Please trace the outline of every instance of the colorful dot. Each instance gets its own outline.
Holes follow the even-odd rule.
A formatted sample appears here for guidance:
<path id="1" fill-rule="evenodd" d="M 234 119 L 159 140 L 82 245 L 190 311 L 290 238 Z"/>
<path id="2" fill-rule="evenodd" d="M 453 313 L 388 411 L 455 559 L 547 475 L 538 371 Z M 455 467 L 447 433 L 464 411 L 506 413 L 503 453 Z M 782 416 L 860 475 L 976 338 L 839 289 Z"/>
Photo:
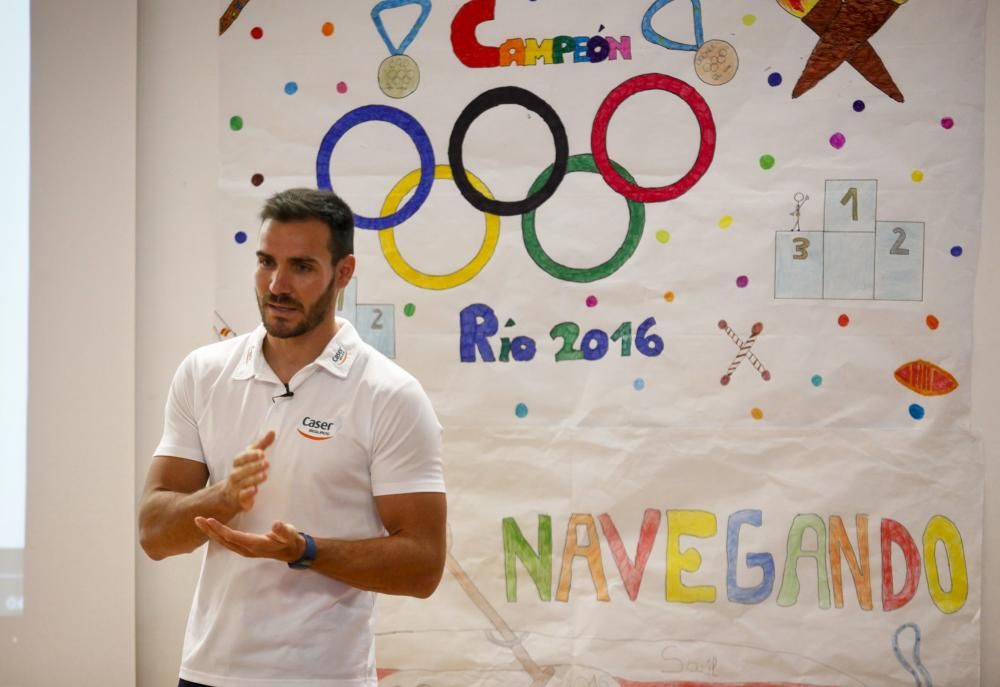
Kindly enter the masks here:
<path id="1" fill-rule="evenodd" d="M 263 29 L 258 26 L 252 29 L 250 33 L 253 39 L 258 40 L 263 37 Z"/>
<path id="2" fill-rule="evenodd" d="M 230 118 L 229 123 L 230 128 L 234 131 L 238 131 L 243 128 L 244 124 L 242 117 L 238 116 L 234 116 Z"/>
<path id="3" fill-rule="evenodd" d="M 403 312 L 406 317 L 412 317 L 415 312 L 415 305 L 412 303 L 407 303 L 404 307 Z"/>
<path id="4" fill-rule="evenodd" d="M 237 231 L 234 236 L 235 243 L 241 244 L 245 243 L 248 237 L 246 233 L 242 231 Z"/>
<path id="5" fill-rule="evenodd" d="M 846 314 L 841 314 L 838 319 L 839 326 L 843 327 L 847 327 L 850 322 L 850 317 Z"/>
<path id="6" fill-rule="evenodd" d="M 764 415 L 763 411 L 759 408 L 751 408 L 751 415 L 755 420 L 759 420 L 763 419 Z"/>
<path id="7" fill-rule="evenodd" d="M 341 81 L 336 85 L 336 89 L 338 93 L 343 94 L 347 92 L 348 88 L 346 82 Z"/>
<path id="8" fill-rule="evenodd" d="M 665 292 L 663 297 L 665 301 L 669 303 L 673 302 L 675 298 L 675 294 L 671 291 L 666 291 L 668 292 Z"/>
<path id="9" fill-rule="evenodd" d="M 783 78 L 781 74 L 777 72 L 773 72 L 768 75 L 768 84 L 772 87 L 776 87 L 782 84 Z"/>
<path id="10" fill-rule="evenodd" d="M 760 157 L 759 162 L 761 168 L 765 170 L 769 170 L 773 168 L 775 164 L 775 158 L 769 154 L 765 154 Z"/>
<path id="11" fill-rule="evenodd" d="M 732 225 L 733 221 L 733 217 L 728 215 L 722 217 L 719 221 L 719 227 L 722 229 L 728 229 Z"/>
<path id="12" fill-rule="evenodd" d="M 957 244 L 950 249 L 950 254 L 954 257 L 960 257 L 963 253 L 963 248 Z"/>
<path id="13" fill-rule="evenodd" d="M 918 183 L 922 182 L 924 179 L 924 173 L 920 170 L 914 170 L 910 175 L 913 182 Z"/>
<path id="14" fill-rule="evenodd" d="M 321 30 L 324 36 L 329 36 L 333 35 L 334 31 L 334 24 L 331 22 L 325 22 L 322 26 Z"/>
<path id="15" fill-rule="evenodd" d="M 644 379 L 640 378 L 636 378 L 633 383 L 633 386 L 636 391 L 642 391 L 645 387 L 645 383 Z"/>
<path id="16" fill-rule="evenodd" d="M 293 95 L 298 91 L 298 87 L 297 83 L 293 81 L 288 81 L 284 86 L 284 92 L 289 95 Z"/>
<path id="17" fill-rule="evenodd" d="M 854 101 L 852 105 L 853 110 L 859 113 L 864 111 L 866 107 L 865 103 L 860 99 Z"/>
<path id="18" fill-rule="evenodd" d="M 938 329 L 940 325 L 940 321 L 936 316 L 932 315 L 928 315 L 926 318 L 926 324 L 929 329 L 934 330 Z"/>
<path id="19" fill-rule="evenodd" d="M 596 296 L 591 295 L 587 297 L 586 302 L 587 307 L 593 308 L 598 304 L 598 300 Z"/>
<path id="20" fill-rule="evenodd" d="M 954 119 L 951 117 L 943 117 L 940 122 L 941 125 L 944 129 L 949 130 L 954 127 Z"/>
<path id="21" fill-rule="evenodd" d="M 752 26 L 756 22 L 757 18 L 754 14 L 747 14 L 743 16 L 742 21 L 745 26 Z"/>
<path id="22" fill-rule="evenodd" d="M 911 417 L 916 420 L 920 420 L 924 418 L 926 411 L 921 405 L 914 403 L 909 406 L 908 410 Z"/>
<path id="23" fill-rule="evenodd" d="M 745 288 L 749 282 L 749 278 L 745 275 L 740 275 L 736 280 L 736 284 L 738 288 Z"/>
<path id="24" fill-rule="evenodd" d="M 823 384 L 823 379 L 821 375 L 816 374 L 811 377 L 811 382 L 814 387 L 819 387 Z"/>
<path id="25" fill-rule="evenodd" d="M 670 232 L 666 230 L 661 229 L 656 232 L 655 236 L 657 241 L 663 244 L 669 243 L 671 237 Z"/>
<path id="26" fill-rule="evenodd" d="M 261 185 L 264 181 L 264 177 L 261 173 L 256 173 L 251 177 L 251 181 L 252 185 L 256 187 Z"/>
<path id="27" fill-rule="evenodd" d="M 846 137 L 842 132 L 837 132 L 830 136 L 829 142 L 831 146 L 838 150 L 840 150 L 846 143 Z"/>
<path id="28" fill-rule="evenodd" d="M 523 418 L 527 416 L 528 412 L 528 407 L 523 403 L 518 403 L 515 407 L 515 413 L 518 418 Z"/>

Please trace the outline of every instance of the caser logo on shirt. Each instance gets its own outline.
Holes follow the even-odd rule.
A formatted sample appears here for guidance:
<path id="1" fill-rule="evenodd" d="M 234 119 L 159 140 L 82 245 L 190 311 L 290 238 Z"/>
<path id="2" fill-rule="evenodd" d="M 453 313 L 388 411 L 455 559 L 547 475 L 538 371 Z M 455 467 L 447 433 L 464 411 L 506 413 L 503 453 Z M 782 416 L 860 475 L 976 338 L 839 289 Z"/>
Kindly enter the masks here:
<path id="1" fill-rule="evenodd" d="M 299 434 L 304 437 L 316 441 L 322 441 L 332 438 L 334 430 L 336 429 L 336 421 L 329 421 L 317 419 L 307 416 L 303 418 L 298 429 Z"/>

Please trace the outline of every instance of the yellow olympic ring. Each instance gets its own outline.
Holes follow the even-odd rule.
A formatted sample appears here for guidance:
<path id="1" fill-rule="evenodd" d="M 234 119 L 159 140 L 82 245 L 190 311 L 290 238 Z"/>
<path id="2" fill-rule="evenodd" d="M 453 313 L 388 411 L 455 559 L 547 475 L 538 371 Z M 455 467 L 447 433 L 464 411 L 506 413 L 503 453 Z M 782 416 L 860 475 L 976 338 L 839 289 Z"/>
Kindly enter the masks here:
<path id="1" fill-rule="evenodd" d="M 426 274 L 412 267 L 401 255 L 395 241 L 393 226 L 378 231 L 381 249 L 388 263 L 397 274 L 406 281 L 420 288 L 439 290 L 449 289 L 465 283 L 477 275 L 493 256 L 499 239 L 500 221 L 499 215 L 484 213 L 486 230 L 482 245 L 472 260 L 460 269 L 449 274 L 439 275 Z M 404 176 L 389 193 L 382 207 L 381 216 L 385 217 L 395 213 L 402 199 L 418 185 L 422 170 L 417 169 Z M 467 176 L 475 189 L 488 198 L 493 199 L 492 194 L 482 181 L 467 171 Z M 434 170 L 434 180 L 453 179 L 450 165 L 437 165 Z"/>

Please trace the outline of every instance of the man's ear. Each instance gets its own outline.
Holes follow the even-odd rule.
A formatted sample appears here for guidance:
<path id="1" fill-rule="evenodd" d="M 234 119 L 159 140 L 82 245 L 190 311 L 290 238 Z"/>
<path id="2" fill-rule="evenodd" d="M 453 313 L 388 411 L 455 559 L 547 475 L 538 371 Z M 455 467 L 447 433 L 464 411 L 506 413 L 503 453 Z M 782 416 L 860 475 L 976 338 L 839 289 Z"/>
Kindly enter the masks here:
<path id="1" fill-rule="evenodd" d="M 338 289 L 346 288 L 352 277 L 355 271 L 356 263 L 354 255 L 347 255 L 340 259 L 336 264 L 334 268 L 335 274 L 336 285 Z"/>

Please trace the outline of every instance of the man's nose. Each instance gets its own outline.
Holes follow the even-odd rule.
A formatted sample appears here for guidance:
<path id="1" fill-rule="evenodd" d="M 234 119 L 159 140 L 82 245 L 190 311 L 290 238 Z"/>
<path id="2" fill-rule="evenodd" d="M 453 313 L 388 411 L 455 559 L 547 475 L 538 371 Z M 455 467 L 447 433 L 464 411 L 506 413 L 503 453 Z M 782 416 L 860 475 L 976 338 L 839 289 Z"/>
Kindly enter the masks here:
<path id="1" fill-rule="evenodd" d="M 279 294 L 288 293 L 289 289 L 290 291 L 288 272 L 283 269 L 279 268 L 274 271 L 269 285 L 269 289 L 272 293 Z"/>

